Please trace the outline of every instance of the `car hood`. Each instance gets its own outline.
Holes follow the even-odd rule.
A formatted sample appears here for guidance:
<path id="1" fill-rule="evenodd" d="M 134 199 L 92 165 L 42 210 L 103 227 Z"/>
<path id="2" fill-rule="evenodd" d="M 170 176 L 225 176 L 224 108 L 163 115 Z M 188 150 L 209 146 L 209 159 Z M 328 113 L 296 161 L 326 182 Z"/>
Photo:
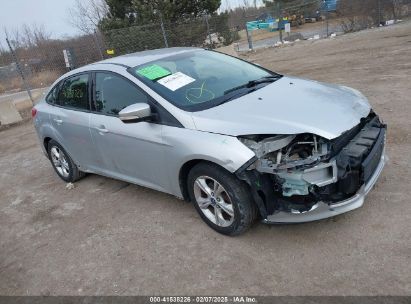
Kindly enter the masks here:
<path id="1" fill-rule="evenodd" d="M 371 108 L 366 98 L 359 92 L 351 88 L 292 77 L 283 77 L 277 81 L 249 94 L 210 109 L 192 113 L 193 122 L 198 130 L 234 136 L 257 134 L 288 134 L 311 133 L 330 139 L 335 138 L 359 123 L 361 118 L 368 115 Z"/>

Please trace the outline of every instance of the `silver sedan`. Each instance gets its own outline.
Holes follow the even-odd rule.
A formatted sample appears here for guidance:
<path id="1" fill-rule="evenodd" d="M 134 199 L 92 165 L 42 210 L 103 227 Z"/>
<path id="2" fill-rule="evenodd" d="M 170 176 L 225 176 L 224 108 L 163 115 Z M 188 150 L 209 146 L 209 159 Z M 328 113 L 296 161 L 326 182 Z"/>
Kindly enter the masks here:
<path id="1" fill-rule="evenodd" d="M 354 89 L 281 75 L 240 59 L 212 51 L 194 48 L 173 48 L 143 52 L 112 58 L 71 71 L 59 78 L 51 87 L 45 98 L 33 108 L 32 114 L 42 148 L 59 177 L 67 182 L 75 182 L 88 173 L 100 174 L 165 192 L 192 202 L 202 218 L 210 227 L 223 234 L 234 235 L 244 232 L 258 218 L 267 223 L 291 223 L 311 221 L 334 216 L 362 206 L 365 196 L 375 183 L 382 170 L 385 160 L 384 151 L 386 127 L 372 110 L 366 98 Z"/>

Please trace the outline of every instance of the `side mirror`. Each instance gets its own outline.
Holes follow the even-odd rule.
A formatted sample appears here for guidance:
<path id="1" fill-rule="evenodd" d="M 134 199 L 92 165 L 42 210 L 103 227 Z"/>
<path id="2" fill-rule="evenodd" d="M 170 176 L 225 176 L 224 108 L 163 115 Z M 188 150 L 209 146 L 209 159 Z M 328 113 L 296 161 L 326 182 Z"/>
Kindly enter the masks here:
<path id="1" fill-rule="evenodd" d="M 152 114 L 150 106 L 146 103 L 137 103 L 126 107 L 119 112 L 119 119 L 121 120 L 125 123 L 133 123 L 137 122 L 146 121 L 152 118 Z"/>

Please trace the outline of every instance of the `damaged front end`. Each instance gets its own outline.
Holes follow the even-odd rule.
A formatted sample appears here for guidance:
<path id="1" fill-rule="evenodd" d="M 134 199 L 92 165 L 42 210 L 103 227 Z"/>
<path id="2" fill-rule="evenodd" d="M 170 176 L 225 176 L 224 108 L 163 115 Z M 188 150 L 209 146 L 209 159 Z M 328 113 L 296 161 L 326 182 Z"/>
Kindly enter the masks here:
<path id="1" fill-rule="evenodd" d="M 255 157 L 236 172 L 237 176 L 247 182 L 251 187 L 255 201 L 265 222 L 275 223 L 288 222 L 305 222 L 329 217 L 352 210 L 361 206 L 365 196 L 377 180 L 384 164 L 384 150 L 386 125 L 382 124 L 377 116 L 372 111 L 368 117 L 362 119 L 358 125 L 331 141 L 313 134 L 283 135 L 251 135 L 238 137 L 240 141 L 255 153 Z"/>

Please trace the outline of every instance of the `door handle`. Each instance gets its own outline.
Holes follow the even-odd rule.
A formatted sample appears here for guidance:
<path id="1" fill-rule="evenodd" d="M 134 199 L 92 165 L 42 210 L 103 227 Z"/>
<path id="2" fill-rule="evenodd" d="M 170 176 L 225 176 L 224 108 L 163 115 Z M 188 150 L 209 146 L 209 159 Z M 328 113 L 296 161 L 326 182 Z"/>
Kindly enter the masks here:
<path id="1" fill-rule="evenodd" d="M 102 133 L 107 133 L 110 131 L 104 127 L 106 126 L 101 125 L 103 126 L 97 127 L 96 128 L 97 130 Z"/>
<path id="2" fill-rule="evenodd" d="M 58 125 L 59 123 L 59 125 L 63 123 L 63 120 L 55 118 L 53 119 Z"/>

